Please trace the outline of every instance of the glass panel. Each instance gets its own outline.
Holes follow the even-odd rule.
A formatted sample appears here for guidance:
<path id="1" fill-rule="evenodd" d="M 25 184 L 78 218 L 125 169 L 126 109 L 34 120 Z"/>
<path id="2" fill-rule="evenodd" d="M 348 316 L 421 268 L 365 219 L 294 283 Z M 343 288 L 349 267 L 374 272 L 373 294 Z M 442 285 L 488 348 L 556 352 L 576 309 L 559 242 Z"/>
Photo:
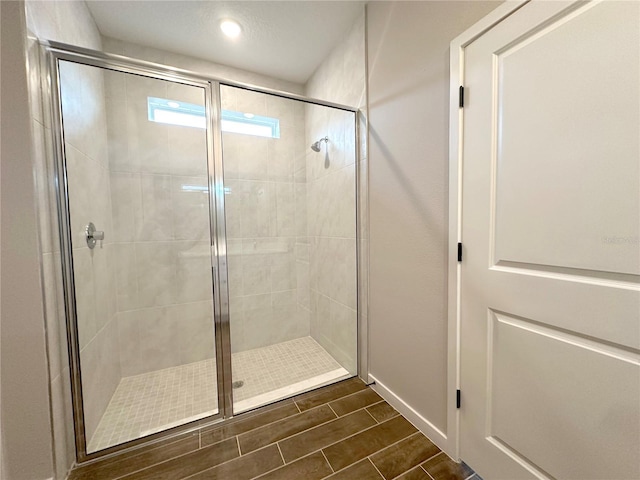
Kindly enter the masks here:
<path id="1" fill-rule="evenodd" d="M 357 367 L 355 151 L 355 119 L 353 113 L 222 85 L 221 90 L 222 109 L 279 120 L 280 138 L 269 138 L 223 131 L 223 151 L 227 245 L 228 261 L 234 414 L 355 375 Z"/>
<path id="2" fill-rule="evenodd" d="M 213 319 L 206 130 L 197 127 L 162 124 L 148 120 L 148 99 L 153 96 L 205 107 L 205 89 L 63 61 L 60 62 L 60 79 L 76 301 L 82 389 L 87 451 L 92 452 L 214 414 L 218 412 Z M 92 242 L 85 231 L 91 223 L 96 227 Z"/>

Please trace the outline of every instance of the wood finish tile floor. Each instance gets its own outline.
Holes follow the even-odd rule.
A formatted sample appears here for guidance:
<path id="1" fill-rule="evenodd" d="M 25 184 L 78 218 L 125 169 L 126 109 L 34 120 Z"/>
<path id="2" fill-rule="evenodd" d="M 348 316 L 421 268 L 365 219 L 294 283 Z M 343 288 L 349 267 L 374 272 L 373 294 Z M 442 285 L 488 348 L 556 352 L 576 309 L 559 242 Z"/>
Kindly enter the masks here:
<path id="1" fill-rule="evenodd" d="M 223 425 L 210 426 L 160 442 L 153 447 L 126 453 L 116 457 L 77 467 L 70 473 L 69 480 L 183 480 L 253 480 L 321 480 L 481 480 L 467 465 L 455 463 L 370 388 L 355 377 L 236 417 Z"/>

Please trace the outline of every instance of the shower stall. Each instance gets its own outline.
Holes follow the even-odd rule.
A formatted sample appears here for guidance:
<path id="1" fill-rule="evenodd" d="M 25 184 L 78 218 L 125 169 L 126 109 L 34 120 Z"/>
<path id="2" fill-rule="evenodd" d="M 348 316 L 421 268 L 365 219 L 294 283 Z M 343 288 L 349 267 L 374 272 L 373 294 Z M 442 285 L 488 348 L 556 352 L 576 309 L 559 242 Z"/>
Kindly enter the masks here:
<path id="1" fill-rule="evenodd" d="M 117 56 L 51 43 L 46 49 L 49 66 L 65 301 L 78 459 L 83 461 L 174 432 L 216 421 L 358 374 L 357 236 L 356 231 L 357 125 L 356 109 L 245 85 Z"/>

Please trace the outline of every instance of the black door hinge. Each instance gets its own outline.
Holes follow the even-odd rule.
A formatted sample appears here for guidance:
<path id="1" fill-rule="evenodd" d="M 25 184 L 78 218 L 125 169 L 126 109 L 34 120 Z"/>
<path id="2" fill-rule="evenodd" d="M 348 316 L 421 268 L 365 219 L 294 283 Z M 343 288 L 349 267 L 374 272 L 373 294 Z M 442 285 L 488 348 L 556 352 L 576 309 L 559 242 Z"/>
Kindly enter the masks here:
<path id="1" fill-rule="evenodd" d="M 462 255 L 463 253 L 462 244 L 460 241 L 457 246 L 457 261 L 460 262 L 462 261 Z"/>
<path id="2" fill-rule="evenodd" d="M 459 409 L 460 409 L 461 405 L 461 391 L 458 389 L 456 392 L 456 408 Z"/>
<path id="3" fill-rule="evenodd" d="M 459 106 L 460 108 L 464 108 L 464 88 L 465 87 L 461 86 L 459 88 Z"/>

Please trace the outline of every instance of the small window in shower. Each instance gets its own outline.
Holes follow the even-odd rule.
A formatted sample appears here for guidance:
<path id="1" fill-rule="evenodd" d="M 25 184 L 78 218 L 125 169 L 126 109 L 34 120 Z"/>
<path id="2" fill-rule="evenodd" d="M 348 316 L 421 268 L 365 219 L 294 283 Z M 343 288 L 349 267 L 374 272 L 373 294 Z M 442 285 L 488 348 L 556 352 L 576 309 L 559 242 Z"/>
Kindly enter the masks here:
<path id="1" fill-rule="evenodd" d="M 206 129 L 206 122 L 205 107 L 188 103 L 153 97 L 148 97 L 148 119 L 155 122 L 167 124 Z M 222 117 L 221 128 L 223 132 L 235 133 L 272 138 L 280 138 L 280 127 L 278 119 L 248 113 L 222 110 Z"/>

